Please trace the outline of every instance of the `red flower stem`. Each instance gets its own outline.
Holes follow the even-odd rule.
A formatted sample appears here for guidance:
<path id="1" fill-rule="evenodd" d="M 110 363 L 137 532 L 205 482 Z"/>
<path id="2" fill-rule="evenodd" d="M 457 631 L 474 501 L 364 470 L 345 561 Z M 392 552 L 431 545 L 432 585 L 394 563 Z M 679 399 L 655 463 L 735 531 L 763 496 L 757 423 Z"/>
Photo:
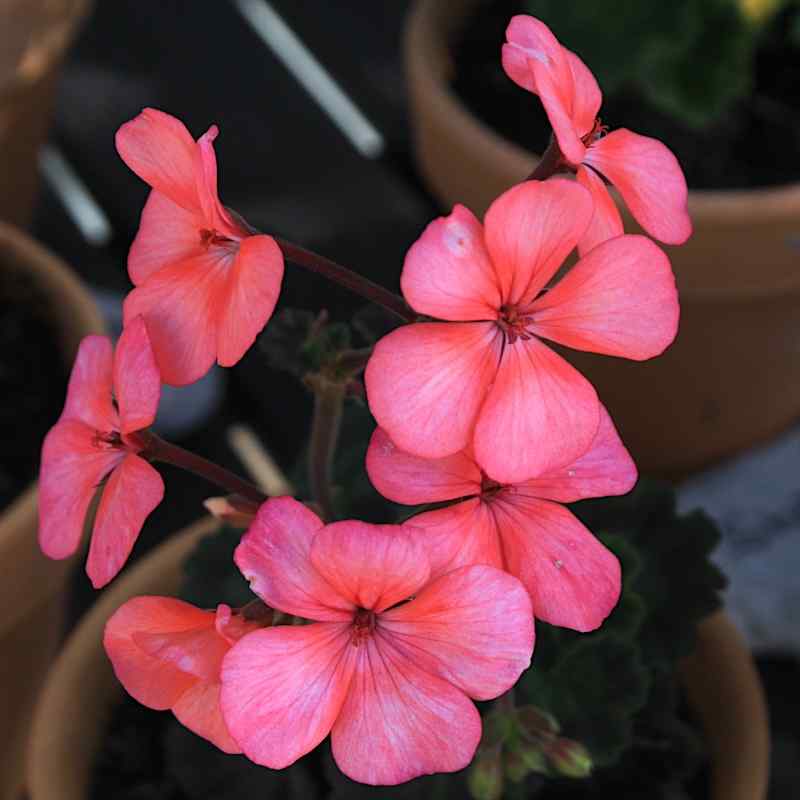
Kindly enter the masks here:
<path id="1" fill-rule="evenodd" d="M 169 463 L 203 478 L 233 494 L 237 494 L 260 505 L 267 499 L 267 495 L 254 485 L 225 468 L 183 448 L 162 439 L 150 431 L 140 431 L 137 436 L 142 442 L 144 448 L 141 455 L 151 460 Z"/>
<path id="2" fill-rule="evenodd" d="M 550 177 L 560 170 L 563 165 L 562 156 L 561 152 L 555 137 L 551 137 L 550 142 L 542 157 L 536 167 L 526 180 L 544 180 Z"/>
<path id="3" fill-rule="evenodd" d="M 334 457 L 340 431 L 343 405 L 346 393 L 346 384 L 328 380 L 318 375 L 310 384 L 314 392 L 314 409 L 309 450 L 309 478 L 312 497 L 322 512 L 323 519 L 327 522 L 333 521 L 335 517 L 332 488 L 332 472 Z"/>
<path id="4" fill-rule="evenodd" d="M 406 322 L 414 322 L 418 316 L 400 296 L 343 266 L 325 257 L 282 239 L 274 237 L 286 260 L 335 282 L 371 301 L 383 307 Z"/>

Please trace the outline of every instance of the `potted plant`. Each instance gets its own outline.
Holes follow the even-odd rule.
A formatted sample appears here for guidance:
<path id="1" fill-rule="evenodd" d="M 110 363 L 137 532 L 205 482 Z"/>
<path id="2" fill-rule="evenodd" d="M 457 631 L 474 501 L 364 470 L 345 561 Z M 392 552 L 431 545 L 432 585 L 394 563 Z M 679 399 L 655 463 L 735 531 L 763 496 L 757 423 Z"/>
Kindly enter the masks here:
<path id="1" fill-rule="evenodd" d="M 0 791 L 3 797 L 14 797 L 22 779 L 20 763 L 34 698 L 52 656 L 61 630 L 62 589 L 71 564 L 50 561 L 41 554 L 37 541 L 37 476 L 39 439 L 58 417 L 69 369 L 82 336 L 103 331 L 103 321 L 94 303 L 81 283 L 63 262 L 17 229 L 0 222 L 0 291 L 2 298 L 2 365 L 4 456 L 0 465 L 2 508 L 0 512 L 0 564 L 2 568 L 0 595 L 0 645 L 4 654 L 0 695 L 0 735 L 7 744 L 0 760 Z"/>
<path id="2" fill-rule="evenodd" d="M 779 82 L 793 70 L 799 56 L 790 34 L 796 9 L 784 4 L 716 3 L 713 15 L 704 4 L 659 5 L 663 16 L 646 4 L 630 4 L 624 13 L 604 14 L 602 3 L 575 10 L 545 0 L 441 3 L 418 0 L 409 16 L 405 39 L 405 60 L 416 161 L 425 183 L 445 207 L 461 201 L 480 215 L 497 194 L 531 173 L 548 141 L 540 105 L 503 75 L 498 58 L 510 14 L 528 12 L 544 18 L 566 45 L 585 58 L 603 49 L 605 60 L 597 74 L 604 93 L 603 120 L 662 138 L 683 161 L 690 159 L 688 203 L 695 231 L 682 247 L 668 247 L 681 295 L 682 329 L 675 343 L 664 357 L 635 371 L 612 359 L 590 361 L 571 353 L 569 357 L 597 386 L 639 464 L 647 471 L 677 478 L 775 435 L 799 417 L 800 365 L 793 350 L 798 297 L 796 231 L 800 202 L 796 171 L 747 153 L 773 151 L 762 143 L 768 135 L 798 141 L 791 129 L 798 111 L 776 109 L 795 102 Z M 619 203 L 626 231 L 639 229 L 623 203 Z M 663 48 L 664 39 L 680 22 L 683 33 Z M 620 70 L 622 52 L 630 70 Z M 607 46 L 625 40 L 625 47 Z"/>
<path id="3" fill-rule="evenodd" d="M 657 140 L 600 134 L 595 77 L 538 19 L 518 16 L 504 61 L 514 79 L 541 95 L 554 125 L 551 146 L 534 173 L 496 198 L 481 221 L 463 205 L 430 223 L 405 255 L 399 296 L 317 253 L 253 227 L 218 199 L 214 125 L 196 140 L 176 117 L 149 107 L 118 130 L 116 144 L 122 159 L 152 187 L 127 264 L 134 287 L 124 303 L 124 330 L 115 346 L 104 336 L 87 336 L 80 344 L 63 413 L 44 439 L 40 477 L 40 545 L 49 558 L 67 559 L 79 548 L 84 527 L 91 528 L 86 571 L 95 588 L 109 584 L 123 568 L 149 515 L 159 503 L 172 501 L 157 465 L 165 462 L 197 474 L 225 492 L 207 504 L 229 526 L 203 542 L 185 560 L 189 581 L 180 597 L 152 594 L 165 574 L 172 578 L 194 540 L 190 533 L 123 581 L 69 644 L 39 713 L 28 777 L 35 797 L 70 748 L 49 721 L 73 692 L 72 680 L 96 672 L 97 632 L 119 682 L 143 707 L 170 712 L 181 725 L 165 746 L 179 753 L 181 790 L 210 786 L 197 765 L 220 765 L 227 793 L 245 771 L 248 784 L 306 796 L 320 790 L 337 796 L 467 794 L 477 799 L 539 791 L 542 797 L 638 789 L 665 796 L 686 790 L 696 738 L 680 706 L 679 662 L 706 654 L 693 645 L 718 607 L 722 578 L 707 559 L 717 533 L 701 513 L 678 518 L 670 488 L 637 481 L 637 468 L 592 384 L 546 343 L 640 362 L 658 357 L 677 335 L 679 308 L 674 276 L 665 252 L 648 236 L 626 234 L 603 181 L 584 165 L 601 161 L 651 235 L 677 243 L 689 234 L 685 181 L 676 158 Z M 158 437 L 152 430 L 163 383 L 190 385 L 213 366 L 234 366 L 256 342 L 269 365 L 295 374 L 314 396 L 314 410 L 294 496 L 270 496 L 235 473 Z M 321 274 L 370 301 L 370 308 L 348 320 L 276 307 L 287 263 Z M 753 782 L 724 789 L 764 795 L 767 741 L 762 700 L 746 655 L 728 679 L 686 692 L 686 699 L 735 708 L 716 691 L 746 678 Z M 103 725 L 91 725 L 78 774 L 57 777 L 58 791 L 86 792 L 88 759 Z M 142 717 L 134 732 L 151 744 L 161 738 Z M 108 670 L 97 674 L 97 697 L 110 698 Z M 576 248 L 579 259 L 568 269 L 561 268 Z"/>

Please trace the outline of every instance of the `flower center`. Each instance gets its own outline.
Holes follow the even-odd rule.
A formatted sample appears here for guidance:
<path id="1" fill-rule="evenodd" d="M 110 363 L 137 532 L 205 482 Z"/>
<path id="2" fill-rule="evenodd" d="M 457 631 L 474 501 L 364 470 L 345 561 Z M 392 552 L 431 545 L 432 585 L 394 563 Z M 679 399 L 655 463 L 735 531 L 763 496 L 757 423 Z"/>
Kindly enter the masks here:
<path id="1" fill-rule="evenodd" d="M 488 476 L 485 472 L 481 471 L 481 491 L 480 493 L 481 499 L 490 499 L 507 486 L 498 482 Z"/>
<path id="2" fill-rule="evenodd" d="M 207 248 L 213 245 L 235 245 L 234 240 L 220 234 L 214 229 L 204 228 L 200 230 L 200 235 L 201 243 Z"/>
<path id="3" fill-rule="evenodd" d="M 361 646 L 364 642 L 370 638 L 376 627 L 376 614 L 370 610 L 359 608 L 354 614 L 351 639 L 352 645 L 356 647 Z"/>
<path id="4" fill-rule="evenodd" d="M 609 126 L 602 124 L 600 117 L 596 118 L 593 126 L 587 134 L 582 137 L 582 143 L 587 147 L 607 134 Z"/>
<path id="5" fill-rule="evenodd" d="M 533 335 L 526 328 L 534 321 L 533 315 L 515 306 L 504 305 L 500 307 L 497 323 L 503 332 L 509 344 L 512 344 L 519 339 L 524 340 L 532 339 Z"/>
<path id="6" fill-rule="evenodd" d="M 110 431 L 108 432 L 96 431 L 92 441 L 93 446 L 98 449 L 103 450 L 120 449 L 123 445 L 122 437 L 118 431 Z"/>

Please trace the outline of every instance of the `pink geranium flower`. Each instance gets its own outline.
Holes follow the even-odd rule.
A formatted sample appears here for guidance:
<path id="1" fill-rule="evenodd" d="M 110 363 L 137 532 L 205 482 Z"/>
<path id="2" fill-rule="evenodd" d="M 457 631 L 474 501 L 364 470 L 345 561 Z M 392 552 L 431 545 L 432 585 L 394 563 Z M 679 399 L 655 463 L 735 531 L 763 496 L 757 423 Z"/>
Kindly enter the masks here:
<path id="1" fill-rule="evenodd" d="M 486 564 L 504 569 L 519 578 L 530 594 L 534 616 L 549 623 L 585 632 L 598 628 L 617 603 L 621 589 L 620 566 L 615 556 L 605 548 L 563 504 L 592 497 L 625 494 L 636 481 L 636 468 L 618 436 L 606 411 L 602 409 L 600 427 L 588 452 L 568 466 L 516 484 L 500 484 L 482 471 L 469 450 L 440 459 L 425 459 L 400 451 L 380 427 L 372 437 L 365 462 L 371 481 L 384 496 L 396 502 L 413 505 L 454 501 L 450 506 L 414 515 L 408 524 L 428 532 L 432 574 L 440 574 L 468 564 Z"/>
<path id="2" fill-rule="evenodd" d="M 125 321 L 142 314 L 146 321 L 163 381 L 175 386 L 197 381 L 216 361 L 224 367 L 237 364 L 272 315 L 280 290 L 284 266 L 281 250 L 271 236 L 255 234 L 252 229 L 222 206 L 217 195 L 217 168 L 213 145 L 219 129 L 213 125 L 196 143 L 180 120 L 149 107 L 117 131 L 116 149 L 129 167 L 153 188 L 142 213 L 140 228 L 129 254 L 128 272 L 135 287 L 124 304 Z"/>
<path id="3" fill-rule="evenodd" d="M 42 451 L 39 487 L 39 542 L 44 553 L 54 559 L 66 558 L 77 550 L 89 506 L 98 489 L 102 485 L 102 494 L 96 513 L 86 570 L 94 586 L 99 589 L 114 577 L 127 559 L 146 518 L 163 498 L 164 484 L 158 472 L 138 454 L 142 448 L 135 432 L 149 426 L 155 418 L 160 394 L 160 381 L 144 322 L 138 317 L 125 328 L 112 357 L 112 342 L 105 336 L 89 335 L 82 341 L 71 375 L 64 409 L 59 420 L 46 436 Z"/>
<path id="4" fill-rule="evenodd" d="M 223 662 L 221 704 L 226 724 L 247 757 L 271 768 L 285 768 L 331 734 L 333 755 L 342 772 L 355 780 L 371 784 L 396 784 L 426 773 L 455 771 L 469 764 L 481 736 L 480 716 L 470 698 L 489 700 L 511 688 L 530 661 L 534 637 L 530 601 L 522 585 L 512 576 L 489 566 L 462 567 L 432 581 L 424 537 L 409 528 L 347 521 L 326 525 L 303 505 L 289 497 L 267 500 L 236 551 L 236 562 L 264 603 L 287 613 L 315 621 L 310 625 L 273 627 L 249 634 L 231 649 Z"/>
<path id="5" fill-rule="evenodd" d="M 603 181 L 603 177 L 616 187 L 636 220 L 653 237 L 667 244 L 682 244 L 691 234 L 692 228 L 687 209 L 687 186 L 682 170 L 672 152 L 660 141 L 621 128 L 603 137 L 604 129 L 597 116 L 602 102 L 602 96 L 594 76 L 576 54 L 561 46 L 547 26 L 531 16 L 519 15 L 512 18 L 506 32 L 507 42 L 502 49 L 502 62 L 507 75 L 519 85 L 540 97 L 564 160 L 569 167 L 577 171 L 577 179 L 592 192 L 595 200 L 595 212 L 592 224 L 581 239 L 580 250 L 586 252 L 597 244 L 623 232 L 620 215 Z"/>
<path id="6" fill-rule="evenodd" d="M 241 753 L 240 749 L 226 728 L 219 707 L 221 661 L 233 644 L 246 634 L 258 628 L 259 624 L 248 620 L 221 604 L 215 612 L 202 610 L 177 599 L 151 596 L 134 597 L 120 607 L 106 623 L 104 645 L 117 677 L 129 694 L 145 706 L 158 710 L 171 709 L 180 722 L 227 753 Z"/>
<path id="7" fill-rule="evenodd" d="M 600 405 L 594 389 L 572 366 L 540 341 L 542 337 L 577 349 L 640 360 L 659 355 L 675 337 L 679 313 L 675 283 L 667 257 L 651 240 L 642 236 L 619 236 L 592 249 L 551 289 L 548 284 L 590 224 L 594 206 L 589 192 L 572 180 L 552 179 L 545 182 L 528 181 L 505 192 L 489 207 L 483 227 L 469 210 L 457 205 L 450 216 L 433 221 L 407 253 L 401 280 L 404 297 L 417 312 L 444 320 L 406 325 L 390 333 L 377 343 L 364 375 L 369 405 L 378 423 L 402 450 L 427 458 L 442 458 L 472 446 L 479 466 L 497 481 L 514 484 L 577 460 L 592 444 L 600 421 Z"/>

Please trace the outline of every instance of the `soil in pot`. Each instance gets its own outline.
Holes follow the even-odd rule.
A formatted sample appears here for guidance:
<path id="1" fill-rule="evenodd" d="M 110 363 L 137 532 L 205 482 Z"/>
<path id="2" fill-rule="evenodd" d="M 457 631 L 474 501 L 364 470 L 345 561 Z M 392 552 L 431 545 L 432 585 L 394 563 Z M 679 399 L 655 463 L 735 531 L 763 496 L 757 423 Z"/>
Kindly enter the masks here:
<path id="1" fill-rule="evenodd" d="M 50 313 L 50 301 L 27 273 L 11 268 L 2 268 L 0 272 L 0 418 L 0 441 L 4 442 L 0 456 L 0 512 L 34 480 L 38 471 L 41 443 L 49 428 L 57 421 L 64 403 L 68 374 L 58 336 L 58 332 Z"/>
<path id="2" fill-rule="evenodd" d="M 630 89 L 604 95 L 601 118 L 612 130 L 621 126 L 663 141 L 674 151 L 685 172 L 689 186 L 694 189 L 728 189 L 776 186 L 800 181 L 800 96 L 795 89 L 800 82 L 800 47 L 792 39 L 789 9 L 772 20 L 756 54 L 753 90 L 730 107 L 720 118 L 703 128 L 691 127 L 653 107 L 645 98 Z M 500 52 L 509 18 L 518 13 L 530 13 L 531 3 L 523 5 L 519 0 L 493 0 L 479 4 L 453 44 L 454 90 L 466 106 L 486 124 L 532 152 L 542 153 L 548 144 L 550 127 L 539 101 L 510 80 L 501 67 Z"/>

